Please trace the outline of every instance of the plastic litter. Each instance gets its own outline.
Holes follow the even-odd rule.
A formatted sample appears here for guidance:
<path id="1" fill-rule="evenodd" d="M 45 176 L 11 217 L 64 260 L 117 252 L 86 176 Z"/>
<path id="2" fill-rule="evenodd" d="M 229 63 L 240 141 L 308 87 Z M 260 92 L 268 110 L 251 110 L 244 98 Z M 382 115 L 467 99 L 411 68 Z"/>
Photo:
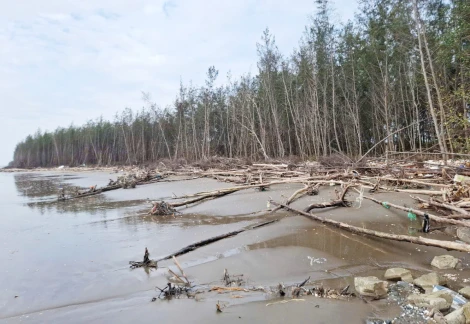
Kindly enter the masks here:
<path id="1" fill-rule="evenodd" d="M 409 210 L 407 215 L 410 221 L 416 221 L 417 219 L 417 218 L 416 214 L 413 213 L 411 209 Z"/>
<path id="2" fill-rule="evenodd" d="M 326 262 L 328 260 L 325 258 L 316 258 L 309 256 L 306 257 L 310 260 L 310 265 L 313 266 L 313 263 L 321 264 Z"/>
<path id="3" fill-rule="evenodd" d="M 355 209 L 360 209 L 361 207 L 364 195 L 364 188 L 362 185 L 360 189 L 360 193 L 359 195 L 356 199 L 357 204 L 358 202 L 358 207 Z"/>
<path id="4" fill-rule="evenodd" d="M 382 202 L 382 206 L 387 209 L 390 209 L 390 206 L 388 202 Z"/>
<path id="5" fill-rule="evenodd" d="M 451 307 L 452 309 L 456 310 L 460 308 L 465 304 L 468 302 L 466 298 L 454 291 L 448 288 L 439 285 L 435 285 L 433 288 L 433 292 L 439 291 L 443 291 L 447 292 L 451 294 L 453 298 L 453 301 Z"/>
<path id="6" fill-rule="evenodd" d="M 454 177 L 453 181 L 456 182 L 458 182 L 463 184 L 470 183 L 470 177 L 462 175 L 456 174 Z"/>
<path id="7" fill-rule="evenodd" d="M 387 324 L 392 323 L 392 320 L 386 320 L 378 318 L 369 318 L 366 320 L 366 324 Z"/>

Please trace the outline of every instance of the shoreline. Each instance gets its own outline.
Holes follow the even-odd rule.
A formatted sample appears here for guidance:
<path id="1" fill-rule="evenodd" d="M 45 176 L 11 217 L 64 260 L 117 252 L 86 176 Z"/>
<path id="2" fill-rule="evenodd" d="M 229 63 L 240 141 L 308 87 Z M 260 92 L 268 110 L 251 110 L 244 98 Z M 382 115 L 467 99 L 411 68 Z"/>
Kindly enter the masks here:
<path id="1" fill-rule="evenodd" d="M 118 167 L 116 166 L 111 167 L 103 166 L 93 166 L 89 167 L 62 167 L 64 168 L 56 167 L 49 167 L 27 168 L 1 168 L 0 173 L 20 173 L 25 172 L 23 173 L 36 172 L 88 172 L 97 171 L 101 172 L 106 171 L 116 173 L 122 170 L 126 171 L 130 171 L 138 169 L 142 169 L 141 168 L 133 166 Z"/>
<path id="2" fill-rule="evenodd" d="M 374 158 L 360 163 L 347 163 L 343 160 L 338 161 L 328 156 L 325 161 L 321 159 L 317 161 L 312 160 L 294 161 L 288 159 L 284 160 L 258 161 L 254 162 L 241 160 L 234 158 L 214 158 L 207 160 L 191 162 L 181 161 L 180 160 L 174 161 L 167 160 L 140 165 L 125 165 L 103 166 L 98 165 L 69 167 L 70 166 L 24 168 L 6 167 L 0 168 L 0 173 L 43 172 L 90 172 L 94 171 L 118 173 L 119 172 L 134 172 L 147 169 L 151 170 L 172 171 L 179 172 L 177 171 L 199 170 L 206 171 L 211 170 L 247 169 L 247 168 L 267 165 L 279 168 L 312 168 L 338 170 L 345 169 L 392 168 L 409 168 L 422 166 L 420 167 L 424 169 L 435 170 L 443 168 L 457 168 L 463 171 L 470 171 L 470 159 L 449 159 L 446 166 L 443 160 L 431 160 L 419 161 L 411 159 L 407 160 L 388 160 L 388 162 L 383 158 Z"/>
<path id="3" fill-rule="evenodd" d="M 413 278 L 417 279 L 429 272 L 448 279 L 448 288 L 456 291 L 465 286 L 470 274 L 470 269 L 437 269 L 432 267 L 431 257 L 448 254 L 461 260 L 462 265 L 469 264 L 468 255 L 459 251 L 442 252 L 442 247 L 379 239 L 324 225 L 347 221 L 349 227 L 364 228 L 373 232 L 409 236 L 411 223 L 400 205 L 415 206 L 410 193 L 430 195 L 440 194 L 442 188 L 452 189 L 451 171 L 435 170 L 409 162 L 385 168 L 378 166 L 359 169 L 364 175 L 343 166 L 334 170 L 318 163 L 318 170 L 307 164 L 277 164 L 255 163 L 223 170 L 207 169 L 187 165 L 161 172 L 169 177 L 186 173 L 200 176 L 177 180 L 145 181 L 146 189 L 116 190 L 111 194 L 95 191 L 101 198 L 67 202 L 47 201 L 41 198 L 52 198 L 58 187 L 64 184 L 88 188 L 87 184 L 105 183 L 110 176 L 95 171 L 137 170 L 137 166 L 119 167 L 87 167 L 51 169 L 52 174 L 24 174 L 15 178 L 16 190 L 31 199 L 26 206 L 21 199 L 18 209 L 24 212 L 24 218 L 17 217 L 18 212 L 7 213 L 12 219 L 6 223 L 25 227 L 24 236 L 11 239 L 9 250 L 13 252 L 19 245 L 23 254 L 10 256 L 16 260 L 9 272 L 24 258 L 29 259 L 43 255 L 36 241 L 51 242 L 50 248 L 62 252 L 64 246 L 55 244 L 67 232 L 68 250 L 58 260 L 41 259 L 49 268 L 43 278 L 49 278 L 56 271 L 50 284 L 54 294 L 66 284 L 76 288 L 86 284 L 94 287 L 80 297 L 59 293 L 58 304 L 50 304 L 49 296 L 41 297 L 44 282 L 25 274 L 31 288 L 14 291 L 16 298 L 5 299 L 13 321 L 21 313 L 35 318 L 47 309 L 49 322 L 61 316 L 70 316 L 70 310 L 49 311 L 62 305 L 87 303 L 98 296 L 101 301 L 93 306 L 119 311 L 121 305 L 113 305 L 112 296 L 118 292 L 126 302 L 144 310 L 149 304 L 163 313 L 171 297 L 176 297 L 175 307 L 181 307 L 179 294 L 162 297 L 148 287 L 163 287 L 173 281 L 170 271 L 177 271 L 171 260 L 159 260 L 162 256 L 188 251 L 177 255 L 182 268 L 197 288 L 189 292 L 199 296 L 201 303 L 189 304 L 200 318 L 207 317 L 209 323 L 216 317 L 215 304 L 221 305 L 225 317 L 232 313 L 247 319 L 252 312 L 266 314 L 262 309 L 294 308 L 280 304 L 295 300 L 318 304 L 322 308 L 329 304 L 332 310 L 347 306 L 358 322 L 377 315 L 372 309 L 379 309 L 380 320 L 405 315 L 408 323 L 423 317 L 423 311 L 417 308 L 403 313 L 398 306 L 411 304 L 405 297 L 397 300 L 396 293 L 406 288 L 407 294 L 415 292 L 412 286 L 403 287 L 390 281 L 390 291 L 372 304 L 362 304 L 359 297 L 353 297 L 343 304 L 341 291 L 356 288 L 355 278 L 377 277 L 385 279 L 385 270 L 399 266 L 412 273 Z M 145 271 L 135 270 L 130 278 L 127 270 L 128 260 L 138 260 L 148 246 L 151 256 L 157 256 L 158 269 L 143 267 Z M 41 227 L 30 232 L 30 220 L 37 220 L 37 213 L 24 208 L 42 211 L 54 226 L 46 232 Z M 148 213 L 148 202 L 160 204 L 165 202 L 179 209 L 168 213 Z M 221 286 L 226 269 L 246 281 L 239 286 Z M 429 233 L 429 239 L 452 243 L 455 239 L 448 232 Z M 64 265 L 72 265 L 87 275 L 78 279 L 61 271 Z M 276 212 L 266 201 L 289 204 L 298 210 Z M 299 209 L 305 207 L 318 208 L 315 212 L 319 217 L 305 217 Z M 212 239 L 250 227 L 257 231 L 228 236 L 216 241 Z M 79 318 L 84 318 L 90 309 L 87 305 L 75 308 Z M 339 322 L 323 309 L 315 314 L 331 322 Z M 325 287 L 332 296 L 317 292 L 318 287 Z M 274 221 L 267 226 L 255 227 L 268 219 Z M 31 313 L 22 313 L 26 306 L 34 305 Z M 359 186 L 359 202 L 352 186 Z M 335 197 L 348 205 L 331 203 Z M 70 229 L 70 223 L 80 226 L 78 230 Z M 316 191 L 308 189 L 315 183 L 319 184 Z M 29 236 L 34 238 L 29 249 L 27 245 Z M 385 306 L 391 303 L 396 306 L 392 311 Z M 395 173 L 396 178 L 387 177 L 388 172 Z M 420 217 L 420 208 L 412 210 Z M 77 264 L 76 255 L 83 255 Z M 146 177 L 154 174 L 147 170 Z M 193 299 L 183 294 L 181 298 Z M 448 223 L 453 221 L 440 217 Z"/>

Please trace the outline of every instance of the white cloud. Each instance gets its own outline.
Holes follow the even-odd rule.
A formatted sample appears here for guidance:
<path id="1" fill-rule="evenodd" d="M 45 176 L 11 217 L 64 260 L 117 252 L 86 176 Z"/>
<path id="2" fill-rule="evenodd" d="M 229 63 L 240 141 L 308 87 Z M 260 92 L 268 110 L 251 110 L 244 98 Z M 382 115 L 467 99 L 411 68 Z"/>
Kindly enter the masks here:
<path id="1" fill-rule="evenodd" d="M 315 9 L 314 2 L 310 0 L 258 0 L 236 1 L 204 0 L 125 0 L 103 1 L 44 0 L 40 1 L 12 1 L 3 5 L 0 14 L 0 53 L 0 166 L 11 160 L 14 144 L 38 128 L 47 129 L 81 123 L 101 115 L 108 119 L 126 107 L 141 109 L 141 91 L 150 92 L 160 106 L 170 105 L 178 91 L 180 78 L 187 82 L 193 80 L 195 85 L 202 84 L 208 67 L 214 64 L 219 70 L 219 82 L 223 81 L 229 69 L 235 78 L 243 73 L 256 71 L 256 45 L 264 29 L 268 26 L 276 38 L 279 48 L 286 55 L 291 53 Z M 340 13 L 351 16 L 356 5 L 347 0 L 336 0 Z"/>
<path id="2" fill-rule="evenodd" d="M 44 18 L 49 21 L 58 22 L 62 22 L 71 18 L 71 16 L 67 14 L 59 13 L 41 13 L 40 12 L 39 17 Z"/>

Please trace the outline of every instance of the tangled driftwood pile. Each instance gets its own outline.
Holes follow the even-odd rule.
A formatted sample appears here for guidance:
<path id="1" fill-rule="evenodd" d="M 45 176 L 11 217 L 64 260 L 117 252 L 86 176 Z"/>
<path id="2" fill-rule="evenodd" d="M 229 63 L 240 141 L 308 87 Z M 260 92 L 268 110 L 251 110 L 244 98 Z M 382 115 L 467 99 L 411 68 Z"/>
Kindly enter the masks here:
<path id="1" fill-rule="evenodd" d="M 208 177 L 227 182 L 233 182 L 235 186 L 219 190 L 175 197 L 176 202 L 168 202 L 162 201 L 154 203 L 149 213 L 153 215 L 174 215 L 177 207 L 186 206 L 207 200 L 219 198 L 241 190 L 264 189 L 272 186 L 293 183 L 302 183 L 304 187 L 296 191 L 284 202 L 269 201 L 275 207 L 272 212 L 283 208 L 317 221 L 355 233 L 387 239 L 439 247 L 451 250 L 470 252 L 470 245 L 464 242 L 437 240 L 426 238 L 427 229 L 419 236 L 399 235 L 360 228 L 315 215 L 310 212 L 317 208 L 348 207 L 353 203 L 346 200 L 346 195 L 355 192 L 359 194 L 357 201 L 368 199 L 387 208 L 395 208 L 406 212 L 414 217 L 421 217 L 423 221 L 429 219 L 431 223 L 431 229 L 436 228 L 435 224 L 439 224 L 440 228 L 448 226 L 470 227 L 470 204 L 469 169 L 464 166 L 437 166 L 433 163 L 428 164 L 407 162 L 387 165 L 377 162 L 346 167 L 342 169 L 328 167 L 335 164 L 329 161 L 328 166 L 305 163 L 297 165 L 284 163 L 240 165 L 232 169 L 216 169 L 184 167 L 168 172 L 173 175 L 189 175 L 193 177 Z M 414 197 L 419 203 L 418 208 L 401 206 L 378 200 L 364 193 L 367 189 L 369 194 L 380 192 L 399 192 L 417 195 L 429 196 L 429 199 Z M 341 186 L 339 190 L 335 189 L 336 195 L 329 203 L 311 203 L 302 210 L 295 209 L 289 206 L 294 201 L 305 195 L 317 195 L 322 186 Z M 419 208 L 429 209 L 422 212 Z"/>
<path id="2" fill-rule="evenodd" d="M 151 215 L 172 215 L 176 213 L 176 209 L 170 204 L 166 202 L 162 201 L 158 202 L 153 202 L 152 205 L 153 205 L 149 213 Z"/>
<path id="3" fill-rule="evenodd" d="M 282 201 L 269 201 L 268 208 L 271 213 L 283 209 L 317 222 L 357 234 L 369 236 L 384 240 L 400 241 L 458 251 L 470 252 L 470 235 L 466 231 L 468 239 L 449 237 L 445 239 L 429 238 L 429 232 L 452 227 L 467 230 L 470 226 L 470 180 L 467 176 L 470 172 L 466 167 L 436 167 L 432 165 L 426 166 L 408 163 L 400 165 L 363 165 L 359 167 L 329 168 L 320 165 L 256 164 L 238 167 L 234 169 L 182 169 L 178 171 L 171 171 L 173 175 L 189 175 L 193 177 L 206 177 L 235 184 L 231 187 L 218 190 L 202 192 L 173 198 L 175 201 L 162 201 L 153 203 L 150 214 L 155 216 L 166 215 L 174 215 L 180 207 L 215 199 L 243 190 L 262 190 L 278 185 L 297 183 L 304 185 Z M 242 275 L 230 275 L 225 269 L 221 285 L 196 290 L 185 276 L 177 274 L 168 269 L 177 283 L 169 283 L 164 289 L 156 288 L 160 291 L 159 298 L 168 298 L 184 296 L 191 298 L 198 292 L 222 294 L 229 293 L 231 298 L 243 298 L 245 293 L 261 292 L 283 300 L 270 302 L 265 306 L 294 301 L 303 301 L 304 296 L 333 299 L 348 299 L 358 297 L 369 303 L 359 292 L 353 290 L 348 287 L 332 289 L 310 282 L 310 277 L 298 284 L 285 285 L 281 284 L 271 288 L 247 286 Z M 378 231 L 341 222 L 314 214 L 314 209 L 327 208 L 342 208 L 346 210 L 354 204 L 356 208 L 365 199 L 381 206 L 385 209 L 395 209 L 401 212 L 411 220 L 419 219 L 423 220 L 423 227 L 417 235 L 404 235 Z M 267 222 L 254 226 L 203 240 L 182 248 L 176 252 L 157 260 L 148 260 L 135 265 L 146 267 L 150 264 L 155 266 L 160 261 L 193 251 L 199 247 L 227 238 L 247 230 L 252 230 L 271 223 Z M 307 195 L 314 196 L 326 186 L 334 188 L 334 192 L 329 202 L 318 202 L 312 201 L 300 209 L 290 206 L 293 202 Z M 392 192 L 408 193 L 416 202 L 415 206 L 407 206 L 390 203 L 383 197 Z M 224 304 L 218 301 L 216 305 L 217 312 L 224 312 Z M 377 193 L 382 193 L 380 200 L 373 196 Z"/>

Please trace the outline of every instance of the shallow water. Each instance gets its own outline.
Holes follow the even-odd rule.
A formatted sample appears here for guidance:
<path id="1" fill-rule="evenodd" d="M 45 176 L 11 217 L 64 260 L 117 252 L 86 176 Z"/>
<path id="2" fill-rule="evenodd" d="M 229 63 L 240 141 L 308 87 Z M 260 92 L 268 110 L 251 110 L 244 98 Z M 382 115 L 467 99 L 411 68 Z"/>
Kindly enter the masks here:
<path id="1" fill-rule="evenodd" d="M 127 190 L 120 189 L 95 196 L 52 204 L 59 187 L 103 185 L 116 175 L 103 172 L 77 173 L 44 172 L 40 173 L 0 173 L 0 205 L 3 211 L 0 220 L 0 322 L 112 322 L 126 323 L 137 318 L 142 322 L 166 321 L 207 322 L 247 320 L 252 321 L 280 322 L 293 315 L 298 322 L 307 322 L 310 316 L 315 316 L 319 323 L 339 323 L 339 316 L 330 313 L 342 309 L 355 324 L 378 309 L 359 304 L 310 298 L 305 301 L 266 307 L 266 300 L 273 297 L 253 292 L 235 300 L 231 294 L 208 294 L 196 300 L 149 301 L 156 295 L 155 286 L 163 287 L 167 281 L 167 266 L 174 267 L 170 261 L 161 262 L 158 270 L 129 269 L 128 260 L 140 260 L 146 246 L 154 259 L 177 250 L 191 243 L 271 219 L 281 219 L 276 223 L 208 245 L 178 258 L 191 281 L 200 285 L 219 284 L 224 270 L 242 275 L 250 285 L 276 286 L 280 281 L 289 284 L 300 282 L 308 276 L 314 281 L 343 286 L 351 283 L 352 275 L 378 273 L 377 266 L 403 264 L 419 272 L 430 270 L 429 262 L 435 254 L 443 254 L 442 250 L 362 237 L 328 227 L 282 211 L 274 214 L 258 213 L 265 210 L 267 199 L 283 200 L 298 189 L 299 184 L 276 186 L 265 192 L 247 190 L 180 210 L 182 214 L 159 217 L 145 215 L 150 205 L 148 199 L 155 200 L 232 186 L 207 179 L 151 184 Z M 318 214 L 369 228 L 406 234 L 410 225 L 405 214 L 386 209 L 364 200 L 360 208 L 344 208 L 321 210 Z M 327 201 L 333 197 L 333 188 L 322 187 L 320 196 L 301 198 L 294 206 L 302 207 L 313 201 Z M 402 204 L 413 203 L 404 195 L 389 195 L 379 198 Z M 215 314 L 216 300 L 221 300 L 229 306 L 222 314 Z M 466 270 L 457 273 L 461 278 L 470 277 L 470 273 Z M 311 263 L 309 257 L 326 260 L 322 263 Z M 460 253 L 452 253 L 462 258 L 468 263 L 467 256 Z M 311 302 L 321 306 L 312 310 Z"/>

